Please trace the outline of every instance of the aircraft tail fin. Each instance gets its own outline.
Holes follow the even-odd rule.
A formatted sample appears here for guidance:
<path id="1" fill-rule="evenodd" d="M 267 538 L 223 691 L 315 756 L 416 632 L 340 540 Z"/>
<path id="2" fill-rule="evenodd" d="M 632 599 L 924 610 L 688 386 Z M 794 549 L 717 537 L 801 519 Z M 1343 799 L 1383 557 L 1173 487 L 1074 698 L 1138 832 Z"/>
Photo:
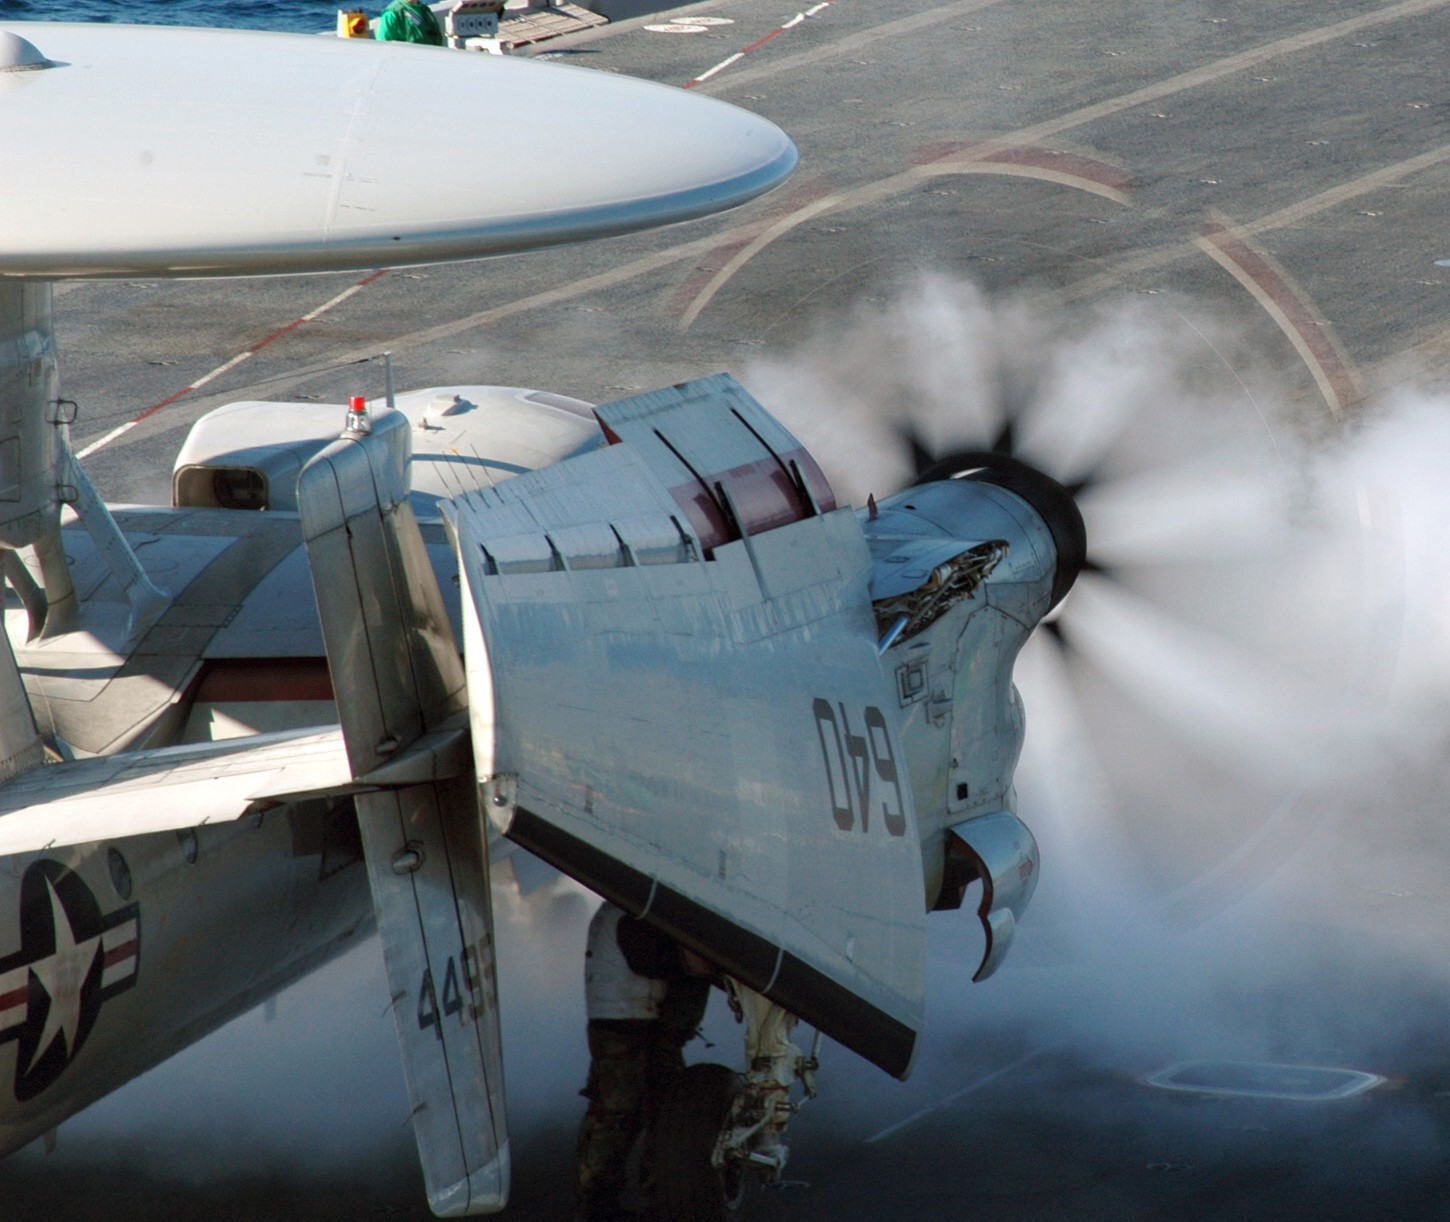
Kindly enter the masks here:
<path id="1" fill-rule="evenodd" d="M 44 760 L 44 749 L 8 636 L 0 630 L 0 716 L 0 783 L 4 783 L 42 764 Z"/>
<path id="2" fill-rule="evenodd" d="M 316 456 L 299 477 L 298 502 L 347 753 L 354 777 L 380 786 L 357 797 L 358 815 L 430 1204 L 440 1217 L 498 1211 L 508 1200 L 509 1170 L 486 836 L 472 764 L 444 766 L 468 754 L 453 749 L 465 733 L 463 671 L 441 597 L 408 501 L 409 435 L 405 416 L 383 412 L 367 433 L 347 433 Z"/>

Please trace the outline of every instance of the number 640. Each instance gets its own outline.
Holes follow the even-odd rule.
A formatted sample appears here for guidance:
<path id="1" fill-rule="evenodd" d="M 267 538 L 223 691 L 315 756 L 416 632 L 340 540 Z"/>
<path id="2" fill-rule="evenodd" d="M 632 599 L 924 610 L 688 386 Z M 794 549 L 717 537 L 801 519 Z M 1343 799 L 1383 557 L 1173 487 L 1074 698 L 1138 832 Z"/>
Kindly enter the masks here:
<path id="1" fill-rule="evenodd" d="M 888 834 L 898 838 L 906 831 L 905 803 L 891 739 L 885 716 L 877 706 L 865 706 L 862 716 L 864 735 L 853 732 L 846 705 L 817 697 L 812 704 L 834 821 L 843 832 L 853 830 L 859 817 L 860 831 L 869 832 L 873 777 L 883 788 L 879 809 Z"/>

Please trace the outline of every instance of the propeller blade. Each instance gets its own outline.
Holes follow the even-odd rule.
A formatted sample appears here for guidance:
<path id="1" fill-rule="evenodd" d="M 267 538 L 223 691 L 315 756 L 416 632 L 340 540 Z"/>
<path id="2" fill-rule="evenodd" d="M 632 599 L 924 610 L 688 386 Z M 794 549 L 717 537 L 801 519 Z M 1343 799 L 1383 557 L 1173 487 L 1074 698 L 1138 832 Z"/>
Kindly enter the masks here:
<path id="1" fill-rule="evenodd" d="M 989 447 L 992 453 L 1013 455 L 1015 450 L 1015 425 L 1013 420 L 1008 418 Z"/>
<path id="2" fill-rule="evenodd" d="M 1162 403 L 1164 391 L 1157 377 L 1145 374 L 1142 359 L 1135 361 L 1116 334 L 1123 329 L 1115 324 L 1107 333 L 1095 329 L 1087 338 L 1055 351 L 1032 406 L 1018 415 L 1019 456 L 1065 483 L 1084 480 L 1097 469 L 1135 417 Z"/>
<path id="3" fill-rule="evenodd" d="M 1056 845 L 1066 852 L 1094 857 L 1105 849 L 1101 831 L 1109 822 L 1116 802 L 1111 785 L 1091 745 L 1086 722 L 1070 675 L 1067 658 L 1073 647 L 1064 634 L 1035 634 L 1020 652 L 1013 676 L 1022 694 L 1027 725 L 1019 776 L 1020 808 L 1043 846 Z"/>
<path id="4" fill-rule="evenodd" d="M 1177 564 L 1281 554 L 1296 541 L 1289 519 L 1293 492 L 1287 472 L 1271 464 L 1222 463 L 1211 457 L 1187 464 L 1144 471 L 1129 477 L 1097 482 L 1083 489 L 1078 501 L 1087 528 L 1092 554 L 1096 562 L 1111 567 L 1151 564 Z"/>
<path id="5" fill-rule="evenodd" d="M 922 440 L 914 426 L 908 422 L 900 427 L 900 435 L 910 454 L 914 476 L 919 477 L 936 462 L 935 456 Z"/>
<path id="6" fill-rule="evenodd" d="M 1117 798 L 1094 747 L 1069 669 L 1070 646 L 1064 639 L 1040 633 L 1029 639 L 1019 655 L 1014 674 L 1023 700 L 1027 731 L 1017 775 L 1018 810 L 1038 841 L 1045 869 L 1052 872 L 1053 886 L 1040 888 L 1034 900 L 1034 938 L 1046 936 L 1056 958 L 1081 961 L 1100 949 L 1101 889 L 1121 887 L 1124 864 L 1116 831 Z"/>
<path id="7" fill-rule="evenodd" d="M 1267 779 L 1294 782 L 1308 773 L 1331 774 L 1365 762 L 1374 749 L 1365 736 L 1369 727 L 1363 712 L 1354 708 L 1332 672 L 1328 677 L 1290 672 L 1274 654 L 1253 654 L 1232 639 L 1175 618 L 1109 580 L 1084 573 L 1064 609 L 1065 629 L 1080 656 L 1200 754 Z"/>

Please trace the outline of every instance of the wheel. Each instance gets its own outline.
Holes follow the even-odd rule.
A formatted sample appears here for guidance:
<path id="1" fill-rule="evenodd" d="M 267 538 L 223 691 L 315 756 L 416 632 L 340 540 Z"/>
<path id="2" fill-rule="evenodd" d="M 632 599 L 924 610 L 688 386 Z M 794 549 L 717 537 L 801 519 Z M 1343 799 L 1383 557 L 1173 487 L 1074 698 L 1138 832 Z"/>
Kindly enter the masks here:
<path id="1" fill-rule="evenodd" d="M 731 1217 L 739 1207 L 744 1191 L 744 1176 L 738 1171 L 724 1171 L 712 1165 L 712 1155 L 740 1090 L 737 1072 L 720 1064 L 704 1063 L 688 1066 L 676 1079 L 664 1097 L 650 1139 L 655 1216 L 662 1222 L 720 1222 Z"/>

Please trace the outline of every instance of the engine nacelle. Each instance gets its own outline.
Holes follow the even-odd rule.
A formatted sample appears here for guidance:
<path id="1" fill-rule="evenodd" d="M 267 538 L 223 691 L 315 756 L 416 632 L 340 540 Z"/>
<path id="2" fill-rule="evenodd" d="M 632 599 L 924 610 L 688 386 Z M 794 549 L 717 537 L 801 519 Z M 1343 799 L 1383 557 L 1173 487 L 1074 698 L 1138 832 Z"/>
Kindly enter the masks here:
<path id="1" fill-rule="evenodd" d="M 1037 881 L 1037 843 L 1016 816 L 1013 777 L 1024 737 L 1023 710 L 1011 676 L 1018 652 L 1038 623 L 1067 592 L 1083 563 L 1085 531 L 1068 492 L 1031 469 L 1007 459 L 1008 465 L 975 466 L 963 477 L 916 485 L 865 512 L 863 526 L 876 565 L 871 590 L 882 642 L 882 664 L 893 671 L 921 831 L 925 896 L 929 908 L 958 908 L 970 880 L 983 882 L 982 917 L 988 949 L 974 978 L 982 979 L 999 965 Z"/>

